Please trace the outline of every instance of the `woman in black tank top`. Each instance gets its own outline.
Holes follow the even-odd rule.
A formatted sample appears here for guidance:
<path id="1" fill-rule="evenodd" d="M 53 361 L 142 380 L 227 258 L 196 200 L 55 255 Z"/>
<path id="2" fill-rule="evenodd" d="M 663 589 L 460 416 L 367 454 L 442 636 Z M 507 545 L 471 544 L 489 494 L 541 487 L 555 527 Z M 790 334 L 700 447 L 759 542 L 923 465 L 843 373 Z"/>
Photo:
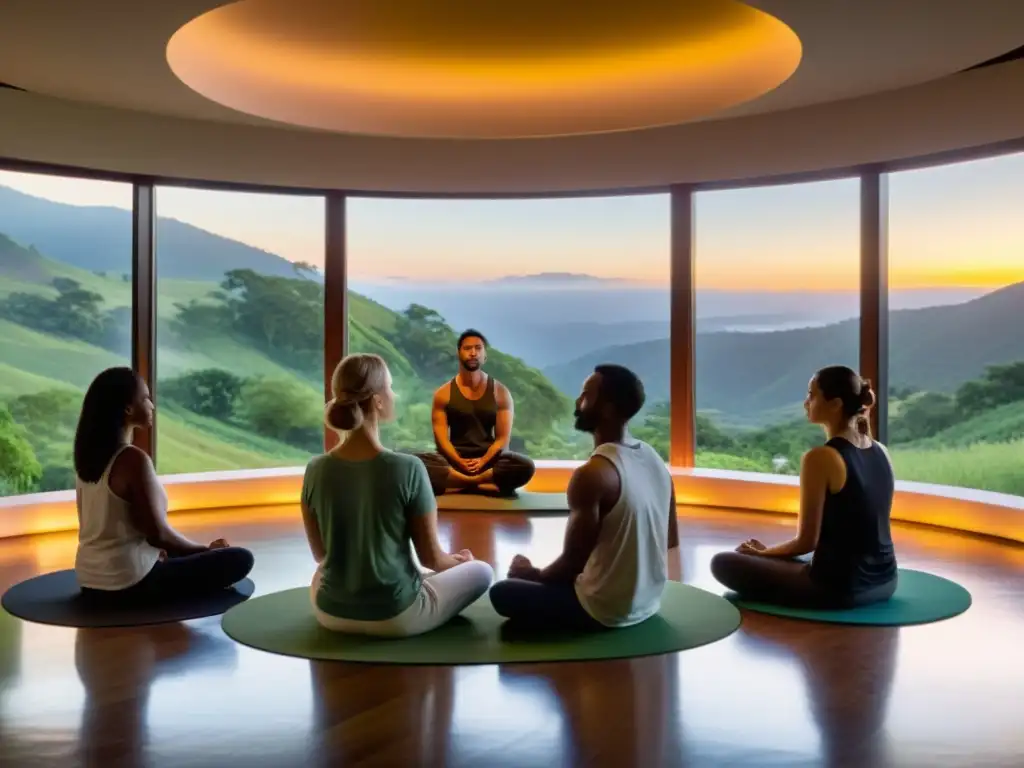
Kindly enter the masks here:
<path id="1" fill-rule="evenodd" d="M 829 608 L 852 607 L 890 599 L 897 585 L 897 563 L 889 527 L 895 480 L 887 449 L 870 437 L 866 414 L 876 401 L 870 383 L 845 366 L 823 367 L 811 380 L 804 406 L 810 421 L 823 425 L 828 441 L 804 455 L 800 472 L 801 500 L 797 537 L 771 548 L 752 538 L 731 552 L 717 554 L 711 562 L 712 571 L 717 580 L 747 599 L 798 606 Z M 794 559 L 813 552 L 811 562 Z"/>

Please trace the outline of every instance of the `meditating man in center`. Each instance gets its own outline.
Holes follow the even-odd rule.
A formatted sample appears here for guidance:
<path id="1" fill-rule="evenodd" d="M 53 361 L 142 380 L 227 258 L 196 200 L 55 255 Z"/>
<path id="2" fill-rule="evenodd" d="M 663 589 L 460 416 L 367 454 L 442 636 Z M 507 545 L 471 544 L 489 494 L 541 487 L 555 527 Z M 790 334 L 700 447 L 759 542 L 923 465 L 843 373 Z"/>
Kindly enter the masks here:
<path id="1" fill-rule="evenodd" d="M 509 451 L 514 409 L 512 396 L 506 387 L 482 370 L 487 358 L 487 341 L 481 332 L 471 329 L 461 333 L 457 343 L 458 371 L 454 378 L 440 387 L 433 396 L 432 423 L 437 452 L 418 454 L 426 467 L 435 495 L 442 495 L 448 489 L 472 489 L 512 495 L 533 477 L 535 465 L 528 457 Z"/>
<path id="2" fill-rule="evenodd" d="M 568 488 L 569 515 L 562 554 L 546 568 L 537 568 L 522 554 L 513 558 L 507 579 L 493 585 L 488 595 L 496 611 L 519 624 L 531 624 L 544 628 L 600 629 L 635 625 L 657 613 L 668 574 L 669 551 L 679 546 L 674 487 L 665 463 L 651 446 L 628 435 L 627 424 L 645 404 L 644 385 L 634 373 L 618 365 L 599 365 L 588 378 L 576 403 L 576 429 L 593 434 L 595 448 L 589 460 L 573 473 Z"/>

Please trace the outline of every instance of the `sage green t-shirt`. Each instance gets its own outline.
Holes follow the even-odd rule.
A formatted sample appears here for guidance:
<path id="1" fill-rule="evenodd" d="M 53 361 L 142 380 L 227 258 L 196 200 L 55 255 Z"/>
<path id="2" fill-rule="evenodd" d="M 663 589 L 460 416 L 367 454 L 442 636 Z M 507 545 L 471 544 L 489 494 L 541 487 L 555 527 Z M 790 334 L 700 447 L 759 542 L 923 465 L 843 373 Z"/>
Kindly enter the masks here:
<path id="1" fill-rule="evenodd" d="M 301 498 L 318 522 L 326 555 L 322 568 L 322 582 L 316 597 L 317 608 L 332 616 L 356 620 L 384 620 L 398 615 L 412 604 L 421 586 L 420 573 L 412 557 L 409 518 L 428 514 L 435 509 L 435 501 L 427 473 L 421 459 L 407 454 L 384 452 L 367 461 L 349 461 L 327 454 L 315 458 L 307 464 Z"/>

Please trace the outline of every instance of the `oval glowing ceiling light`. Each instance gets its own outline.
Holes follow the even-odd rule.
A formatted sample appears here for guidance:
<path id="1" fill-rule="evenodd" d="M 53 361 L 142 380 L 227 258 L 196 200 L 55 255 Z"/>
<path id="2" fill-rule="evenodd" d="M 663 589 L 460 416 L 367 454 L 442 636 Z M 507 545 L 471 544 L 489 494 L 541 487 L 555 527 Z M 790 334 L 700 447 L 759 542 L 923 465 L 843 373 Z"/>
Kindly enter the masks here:
<path id="1" fill-rule="evenodd" d="M 778 19 L 736 0 L 340 0 L 241 0 L 207 12 L 178 29 L 167 45 L 167 61 L 178 78 L 204 97 L 244 113 L 290 124 L 345 133 L 428 138 L 522 138 L 620 131 L 693 121 L 766 94 L 788 79 L 800 63 L 802 47 L 798 36 Z"/>

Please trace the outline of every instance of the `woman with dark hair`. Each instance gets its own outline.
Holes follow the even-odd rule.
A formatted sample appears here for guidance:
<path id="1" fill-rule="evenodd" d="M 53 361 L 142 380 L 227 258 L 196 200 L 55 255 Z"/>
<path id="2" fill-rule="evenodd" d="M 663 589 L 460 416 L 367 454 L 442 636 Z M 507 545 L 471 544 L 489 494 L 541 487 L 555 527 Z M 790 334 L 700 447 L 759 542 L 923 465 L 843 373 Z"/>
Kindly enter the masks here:
<path id="1" fill-rule="evenodd" d="M 823 426 L 828 442 L 805 453 L 800 470 L 800 504 L 797 537 L 771 548 L 752 538 L 732 552 L 718 553 L 711 561 L 714 578 L 746 599 L 795 606 L 822 608 L 846 608 L 889 600 L 897 585 L 897 564 L 890 529 L 890 514 L 894 491 L 894 473 L 886 447 L 871 438 L 867 415 L 876 400 L 869 382 L 845 366 L 831 366 L 819 370 L 811 380 L 804 405 L 809 421 Z M 813 552 L 811 562 L 794 559 Z"/>
<path id="2" fill-rule="evenodd" d="M 97 601 L 165 601 L 196 596 L 228 587 L 246 577 L 253 565 L 253 555 L 247 550 L 231 546 L 222 538 L 206 546 L 189 540 L 174 530 L 167 521 L 167 498 L 148 455 L 131 444 L 134 429 L 152 426 L 154 408 L 147 385 L 132 369 L 123 367 L 106 369 L 93 380 L 84 399 L 73 448 L 80 536 L 74 569 L 84 596 Z"/>

